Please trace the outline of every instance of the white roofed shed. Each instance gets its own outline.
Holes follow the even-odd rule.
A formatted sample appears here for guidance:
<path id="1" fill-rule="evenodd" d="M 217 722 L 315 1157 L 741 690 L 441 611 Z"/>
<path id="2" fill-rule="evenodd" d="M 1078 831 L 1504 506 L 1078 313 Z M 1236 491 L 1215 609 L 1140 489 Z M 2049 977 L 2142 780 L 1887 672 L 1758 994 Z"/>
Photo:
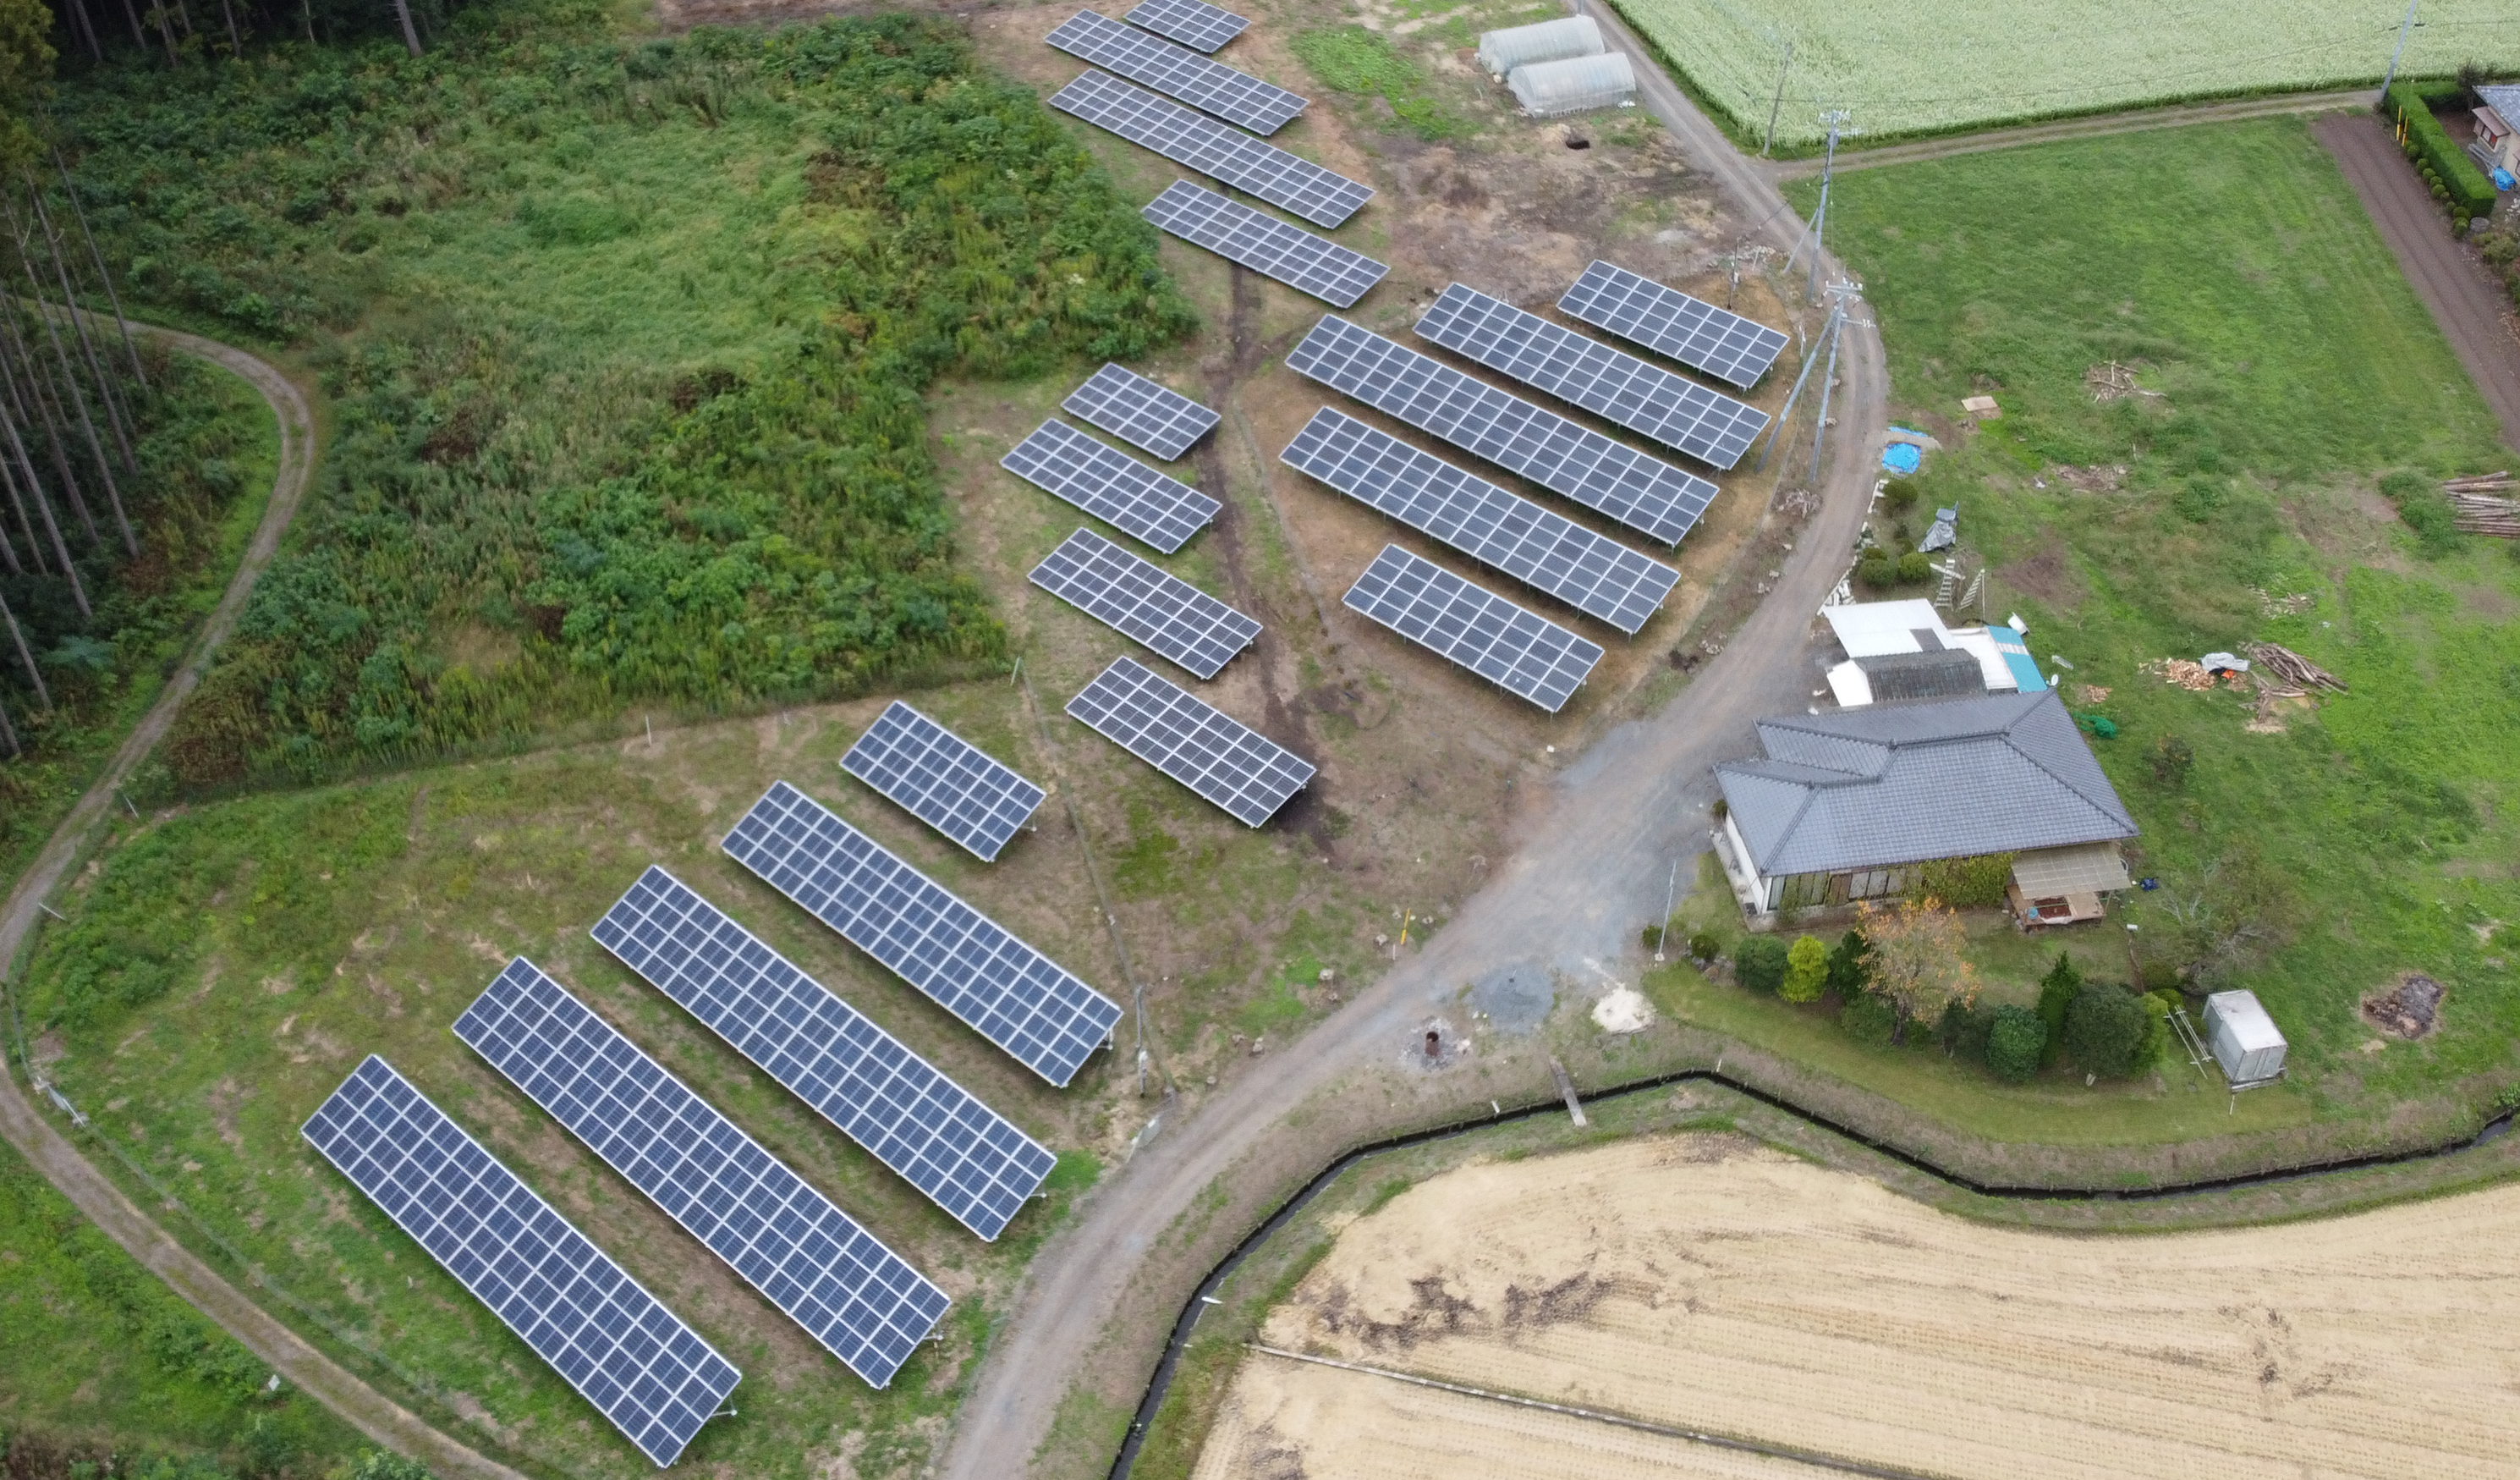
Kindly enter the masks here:
<path id="1" fill-rule="evenodd" d="M 2237 989 L 2208 995 L 2203 1013 L 2207 1043 L 2233 1088 L 2244 1088 L 2272 1082 L 2282 1074 L 2287 1045 L 2284 1038 L 2252 992 Z"/>
<path id="2" fill-rule="evenodd" d="M 1578 16 L 1487 32 L 1481 35 L 1476 54 L 1481 69 L 1496 77 L 1505 77 L 1519 66 L 1604 54 L 1605 48 L 1598 26 L 1591 18 Z"/>

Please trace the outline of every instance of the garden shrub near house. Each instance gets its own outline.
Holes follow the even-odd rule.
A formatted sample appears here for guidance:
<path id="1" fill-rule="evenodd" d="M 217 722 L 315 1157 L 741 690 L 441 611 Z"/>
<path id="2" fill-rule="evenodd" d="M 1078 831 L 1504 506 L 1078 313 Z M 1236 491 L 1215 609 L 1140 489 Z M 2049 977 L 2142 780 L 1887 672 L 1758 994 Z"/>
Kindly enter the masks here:
<path id="1" fill-rule="evenodd" d="M 1994 907 L 2003 902 L 2016 855 L 2008 853 L 1935 860 L 1918 865 L 1910 894 L 1917 899 L 1937 899 L 1957 908 Z"/>
<path id="2" fill-rule="evenodd" d="M 2437 198 L 2445 203 L 2458 221 L 2491 214 L 2497 198 L 2492 185 L 2433 115 L 2433 105 L 2453 106 L 2461 100 L 2464 91 L 2455 81 L 2426 83 L 2399 82 L 2389 88 L 2385 108 L 2390 117 L 2405 126 L 2410 156 L 2431 181 Z"/>
<path id="3" fill-rule="evenodd" d="M 2037 1073 L 2046 1059 L 2049 1037 L 2046 1022 L 2036 1010 L 2013 1004 L 2006 1004 L 1994 1008 L 1984 1048 L 1984 1059 L 1991 1072 L 2007 1083 L 2025 1083 Z"/>
<path id="4" fill-rule="evenodd" d="M 1876 1045 L 1887 1045 L 1895 1041 L 1899 1026 L 1899 1015 L 1889 1002 L 1877 995 L 1868 993 L 1858 995 L 1839 1010 L 1840 1027 L 1858 1041 Z"/>
<path id="5" fill-rule="evenodd" d="M 1735 981 L 1744 988 L 1765 993 L 1778 992 L 1781 987 L 1786 977 L 1788 952 L 1785 944 L 1772 936 L 1756 935 L 1747 938 L 1735 948 L 1733 958 Z"/>
<path id="6" fill-rule="evenodd" d="M 1829 948 L 1815 937 L 1805 935 L 1796 940 L 1786 951 L 1786 969 L 1780 992 L 1785 1001 L 1801 1003 L 1819 1000 L 1828 983 Z"/>
<path id="7" fill-rule="evenodd" d="M 2035 1010 L 2043 1025 L 2043 1063 L 2053 1063 L 2062 1054 L 2066 1017 L 2074 997 L 2084 987 L 2084 980 L 2068 954 L 2061 951 L 2043 980 Z"/>
<path id="8" fill-rule="evenodd" d="M 2123 1078 L 2134 1073 L 2143 1062 L 2143 1048 L 2153 1020 L 2137 994 L 2110 984 L 2086 984 L 2074 996 L 2065 1015 L 2065 1045 L 2076 1063 L 2087 1071 L 2102 1078 Z"/>

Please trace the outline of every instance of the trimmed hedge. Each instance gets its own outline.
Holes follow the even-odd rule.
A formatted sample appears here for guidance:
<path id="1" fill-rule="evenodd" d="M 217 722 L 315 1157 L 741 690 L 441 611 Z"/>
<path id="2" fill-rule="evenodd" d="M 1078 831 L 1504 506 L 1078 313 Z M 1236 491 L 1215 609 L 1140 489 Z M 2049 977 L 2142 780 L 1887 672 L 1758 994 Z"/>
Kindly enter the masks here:
<path id="1" fill-rule="evenodd" d="M 2492 214 L 2497 195 L 2489 181 L 2435 118 L 2431 105 L 2436 101 L 2454 101 L 2464 93 L 2455 83 L 2400 83 L 2390 86 L 2386 106 L 2391 116 L 2404 124 L 2419 163 L 2428 167 L 2462 220 Z"/>

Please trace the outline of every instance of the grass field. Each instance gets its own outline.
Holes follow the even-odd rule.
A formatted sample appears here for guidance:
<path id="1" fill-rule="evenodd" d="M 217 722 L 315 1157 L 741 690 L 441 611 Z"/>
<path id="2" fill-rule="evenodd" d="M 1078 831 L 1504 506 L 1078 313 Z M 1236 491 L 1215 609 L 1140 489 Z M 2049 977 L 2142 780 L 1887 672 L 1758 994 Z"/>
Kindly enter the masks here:
<path id="1" fill-rule="evenodd" d="M 1866 281 L 1903 411 L 1952 446 L 1926 463 L 1919 505 L 1957 504 L 1965 546 L 1992 563 L 1996 617 L 2016 606 L 2074 709 L 2112 718 L 2121 733 L 2093 747 L 2141 827 L 2135 871 L 2163 881 L 2125 907 L 2149 961 L 2208 964 L 2207 980 L 2256 989 L 2292 1041 L 2295 1082 L 2324 1116 L 2386 1123 L 2421 1102 L 2481 1104 L 2515 1074 L 2509 1025 L 2520 1003 L 2509 924 L 2520 916 L 2520 756 L 2505 741 L 2520 714 L 2520 566 L 2504 543 L 2472 538 L 2427 553 L 2373 486 L 2389 468 L 2444 473 L 2502 466 L 2486 411 L 2332 165 L 2299 121 L 2272 120 L 2133 135 L 1863 172 L 1841 178 L 1831 208 L 1833 243 Z M 2247 695 L 2188 693 L 2139 670 L 2148 661 L 2236 647 L 2253 638 L 2287 644 L 2342 677 L 2352 692 L 2273 712 L 2279 732 L 2254 732 Z M 2421 1043 L 2383 1040 L 2357 1015 L 2361 999 L 2413 969 L 2450 987 L 2443 1028 Z M 2106 360 L 2134 363 L 2150 395 L 2096 404 L 2083 377 Z M 1960 396 L 1995 393 L 2004 416 L 1972 433 L 1958 423 Z M 2170 735 L 2193 749 L 2193 771 L 2165 781 L 2151 760 Z"/>
<path id="2" fill-rule="evenodd" d="M 1876 140 L 2195 98 L 2376 83 L 2389 60 L 2404 8 L 2390 0 L 2287 0 L 2245 6 L 2194 6 L 2171 0 L 2075 0 L 1838 4 L 1823 0 L 1613 0 L 1616 5 L 1715 110 L 1735 138 L 1760 143 L 1774 108 L 1779 152 L 1808 152 L 1824 138 L 1821 111 L 1846 109 L 1852 125 Z M 2447 75 L 2464 63 L 2520 68 L 2520 41 L 2498 0 L 2437 0 L 2425 6 L 2406 49 L 2404 75 Z"/>

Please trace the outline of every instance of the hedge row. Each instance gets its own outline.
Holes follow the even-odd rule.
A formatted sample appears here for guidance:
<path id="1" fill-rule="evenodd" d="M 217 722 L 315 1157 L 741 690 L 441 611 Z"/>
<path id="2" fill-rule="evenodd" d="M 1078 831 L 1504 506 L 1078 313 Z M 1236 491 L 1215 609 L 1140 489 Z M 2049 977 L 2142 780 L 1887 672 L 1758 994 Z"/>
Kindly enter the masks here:
<path id="1" fill-rule="evenodd" d="M 2421 164 L 2428 165 L 2462 219 L 2492 214 L 2497 193 L 2466 153 L 2449 136 L 2431 112 L 2434 102 L 2452 103 L 2464 97 L 2464 89 L 2455 83 L 2401 83 L 2390 86 L 2387 102 L 2388 111 L 2404 127 Z"/>

